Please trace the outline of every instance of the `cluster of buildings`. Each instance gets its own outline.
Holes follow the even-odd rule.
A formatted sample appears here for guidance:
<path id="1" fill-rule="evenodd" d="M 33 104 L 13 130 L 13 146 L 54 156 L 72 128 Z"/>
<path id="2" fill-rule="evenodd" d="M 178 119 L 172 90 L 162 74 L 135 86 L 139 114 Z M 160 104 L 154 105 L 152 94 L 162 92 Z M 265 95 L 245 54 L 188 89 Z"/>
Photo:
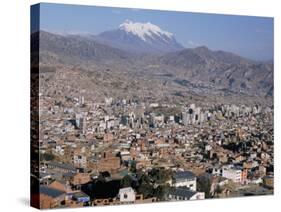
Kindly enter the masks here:
<path id="1" fill-rule="evenodd" d="M 201 107 L 191 104 L 181 106 L 147 102 L 131 99 L 106 98 L 100 101 L 95 101 L 87 94 L 74 95 L 69 87 L 66 95 L 61 95 L 58 89 L 40 95 L 39 143 L 40 147 L 40 198 L 41 208 L 68 207 L 75 207 L 93 205 L 106 205 L 162 201 L 191 200 L 219 197 L 236 196 L 236 190 L 249 188 L 249 193 L 253 186 L 261 187 L 266 194 L 273 194 L 273 108 L 256 105 L 252 106 L 240 105 L 214 105 Z M 136 172 L 146 173 L 154 169 L 161 169 L 170 170 L 172 174 L 163 184 L 168 188 L 161 199 L 153 193 L 146 195 L 137 190 L 137 186 L 122 186 L 121 182 L 125 176 L 130 176 L 138 183 Z M 112 186 L 112 193 L 104 194 L 98 189 L 98 182 Z M 204 187 L 200 181 L 203 175 L 211 184 Z M 161 185 L 151 182 L 154 190 Z"/>

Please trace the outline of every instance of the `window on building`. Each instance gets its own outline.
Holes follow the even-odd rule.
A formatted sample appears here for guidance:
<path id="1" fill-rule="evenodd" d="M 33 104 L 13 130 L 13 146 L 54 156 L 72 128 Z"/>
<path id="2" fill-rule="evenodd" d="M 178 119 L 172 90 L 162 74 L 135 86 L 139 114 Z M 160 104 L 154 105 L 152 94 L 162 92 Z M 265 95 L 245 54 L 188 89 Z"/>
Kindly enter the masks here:
<path id="1" fill-rule="evenodd" d="M 125 193 L 123 197 L 126 199 L 128 198 L 128 195 L 126 194 Z"/>

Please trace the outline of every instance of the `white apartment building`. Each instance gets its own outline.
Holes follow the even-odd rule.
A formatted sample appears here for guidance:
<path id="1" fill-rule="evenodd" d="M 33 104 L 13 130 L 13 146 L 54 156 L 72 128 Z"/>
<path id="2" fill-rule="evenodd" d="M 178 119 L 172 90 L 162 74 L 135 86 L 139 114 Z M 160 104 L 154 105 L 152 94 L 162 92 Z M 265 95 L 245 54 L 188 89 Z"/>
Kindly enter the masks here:
<path id="1" fill-rule="evenodd" d="M 245 183 L 247 179 L 247 172 L 244 172 L 242 169 L 233 167 L 225 166 L 224 168 L 223 166 L 222 173 L 222 177 L 224 177 L 231 180 L 236 183 Z"/>

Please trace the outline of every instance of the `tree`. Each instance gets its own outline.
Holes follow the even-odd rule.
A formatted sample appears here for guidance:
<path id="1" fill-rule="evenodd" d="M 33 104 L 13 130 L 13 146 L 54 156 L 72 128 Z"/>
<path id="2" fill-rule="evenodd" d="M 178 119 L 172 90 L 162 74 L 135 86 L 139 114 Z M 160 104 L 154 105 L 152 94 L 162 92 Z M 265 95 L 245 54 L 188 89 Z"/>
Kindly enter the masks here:
<path id="1" fill-rule="evenodd" d="M 170 187 L 167 183 L 166 185 L 159 185 L 154 191 L 154 196 L 157 197 L 158 200 L 163 201 L 164 201 L 167 193 Z"/>
<path id="2" fill-rule="evenodd" d="M 131 187 L 133 182 L 133 181 L 131 177 L 132 176 L 127 175 L 123 177 L 120 184 L 122 188 L 129 187 Z"/>
<path id="3" fill-rule="evenodd" d="M 131 160 L 130 168 L 130 172 L 135 173 L 136 173 L 137 169 L 136 168 L 136 162 L 134 159 L 132 162 Z"/>
<path id="4" fill-rule="evenodd" d="M 144 173 L 143 173 L 140 178 L 139 183 L 142 184 L 149 184 L 150 183 L 150 179 L 148 175 Z"/>
<path id="5" fill-rule="evenodd" d="M 147 173 L 138 172 L 140 173 L 137 173 L 138 183 L 137 189 L 136 187 L 138 193 L 143 194 L 143 198 L 148 198 L 153 196 L 154 190 L 152 183 L 151 185 L 151 180 Z"/>
<path id="6" fill-rule="evenodd" d="M 170 181 L 172 177 L 172 173 L 171 170 L 161 169 L 160 168 L 159 173 L 158 180 L 156 182 L 160 184 L 166 183 L 169 179 Z"/>
<path id="7" fill-rule="evenodd" d="M 197 191 L 201 192 L 205 192 L 205 197 L 208 198 L 212 198 L 212 196 L 210 192 L 211 188 L 211 181 L 205 174 L 204 176 L 198 177 L 197 180 Z"/>
<path id="8" fill-rule="evenodd" d="M 149 176 L 152 180 L 154 182 L 158 184 L 164 184 L 169 180 L 171 179 L 172 175 L 171 171 L 170 170 L 160 169 L 153 169 L 149 172 Z"/>
<path id="9" fill-rule="evenodd" d="M 214 189 L 214 194 L 215 194 L 217 198 L 222 191 L 222 188 L 217 184 L 215 190 Z"/>
<path id="10" fill-rule="evenodd" d="M 51 161 L 55 159 L 55 156 L 51 153 L 43 153 L 39 155 L 40 161 Z"/>
<path id="11" fill-rule="evenodd" d="M 153 185 L 144 183 L 145 184 L 140 184 L 139 188 L 138 189 L 138 193 L 144 194 L 143 195 L 143 197 L 144 199 L 152 197 L 154 192 Z"/>

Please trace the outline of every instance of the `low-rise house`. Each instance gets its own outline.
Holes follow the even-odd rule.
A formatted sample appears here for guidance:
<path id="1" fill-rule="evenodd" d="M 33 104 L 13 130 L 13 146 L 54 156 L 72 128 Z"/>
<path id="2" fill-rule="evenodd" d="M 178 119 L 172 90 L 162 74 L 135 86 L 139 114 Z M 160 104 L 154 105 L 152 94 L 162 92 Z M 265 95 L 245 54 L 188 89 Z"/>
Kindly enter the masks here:
<path id="1" fill-rule="evenodd" d="M 263 185 L 268 188 L 271 188 L 272 189 L 274 185 L 274 180 L 273 176 L 265 176 L 263 179 Z"/>
<path id="2" fill-rule="evenodd" d="M 121 203 L 134 203 L 136 199 L 136 195 L 135 192 L 132 187 L 125 187 L 127 188 L 123 188 L 119 190 L 119 194 L 118 195 Z"/>
<path id="3" fill-rule="evenodd" d="M 265 166 L 261 165 L 260 165 L 258 169 L 259 172 L 262 177 L 266 175 L 266 170 L 267 170 Z"/>
<path id="4" fill-rule="evenodd" d="M 54 208 L 59 207 L 64 204 L 65 198 L 65 192 L 46 186 L 40 186 L 40 208 L 43 209 Z"/>
<path id="5" fill-rule="evenodd" d="M 221 176 L 222 174 L 222 169 L 220 167 L 216 166 L 217 167 L 214 167 L 210 170 L 212 170 L 212 174 L 216 176 Z"/>
<path id="6" fill-rule="evenodd" d="M 127 161 L 131 160 L 131 155 L 129 151 L 123 151 L 121 152 L 120 153 L 122 162 L 123 161 Z"/>
<path id="7" fill-rule="evenodd" d="M 77 172 L 75 167 L 70 164 L 61 163 L 55 162 L 51 162 L 47 164 L 48 169 L 51 169 L 60 173 L 73 173 Z"/>
<path id="8" fill-rule="evenodd" d="M 259 166 L 259 165 L 257 161 L 248 161 L 243 163 L 243 168 L 247 169 L 251 169 Z"/>
<path id="9" fill-rule="evenodd" d="M 56 145 L 56 146 L 53 150 L 54 153 L 62 156 L 64 155 L 64 150 L 63 146 L 59 145 Z"/>
<path id="10" fill-rule="evenodd" d="M 260 177 L 256 177 L 258 178 L 252 178 L 250 182 L 250 183 L 255 184 L 262 184 L 263 183 L 263 179 Z"/>
<path id="11" fill-rule="evenodd" d="M 174 173 L 172 179 L 172 185 L 175 187 L 186 187 L 190 189 L 192 191 L 196 191 L 196 177 L 193 172 L 187 171 L 178 171 Z"/>
<path id="12" fill-rule="evenodd" d="M 68 183 L 69 182 L 66 182 L 62 180 L 54 180 L 53 182 L 49 184 L 49 187 L 52 188 L 56 189 L 63 192 L 67 193 L 72 191 Z"/>
<path id="13" fill-rule="evenodd" d="M 70 178 L 70 183 L 75 186 L 79 186 L 80 185 L 85 184 L 91 181 L 91 177 L 90 177 L 89 173 L 77 173 Z"/>
<path id="14" fill-rule="evenodd" d="M 96 165 L 97 163 L 97 170 L 101 172 L 102 171 L 110 171 L 110 172 L 114 170 L 118 170 L 120 167 L 120 158 L 118 157 L 112 157 L 108 158 L 103 158 L 98 161 L 97 161 Z"/>
<path id="15" fill-rule="evenodd" d="M 73 158 L 73 163 L 75 167 L 82 168 L 86 168 L 87 166 L 87 157 L 83 155 L 74 155 Z"/>
<path id="16" fill-rule="evenodd" d="M 83 203 L 85 205 L 89 204 L 90 200 L 90 197 L 88 195 L 81 191 L 80 191 L 78 192 L 77 192 L 72 195 L 72 199 L 77 202 L 79 203 Z"/>
<path id="17" fill-rule="evenodd" d="M 39 177 L 40 184 L 46 185 L 50 184 L 49 183 L 52 179 L 52 175 L 49 173 L 44 173 L 40 172 Z"/>
<path id="18" fill-rule="evenodd" d="M 174 201 L 179 200 L 200 200 L 205 199 L 205 193 L 203 192 L 199 192 L 193 191 L 187 188 L 173 188 L 169 190 L 168 195 L 168 200 Z"/>

